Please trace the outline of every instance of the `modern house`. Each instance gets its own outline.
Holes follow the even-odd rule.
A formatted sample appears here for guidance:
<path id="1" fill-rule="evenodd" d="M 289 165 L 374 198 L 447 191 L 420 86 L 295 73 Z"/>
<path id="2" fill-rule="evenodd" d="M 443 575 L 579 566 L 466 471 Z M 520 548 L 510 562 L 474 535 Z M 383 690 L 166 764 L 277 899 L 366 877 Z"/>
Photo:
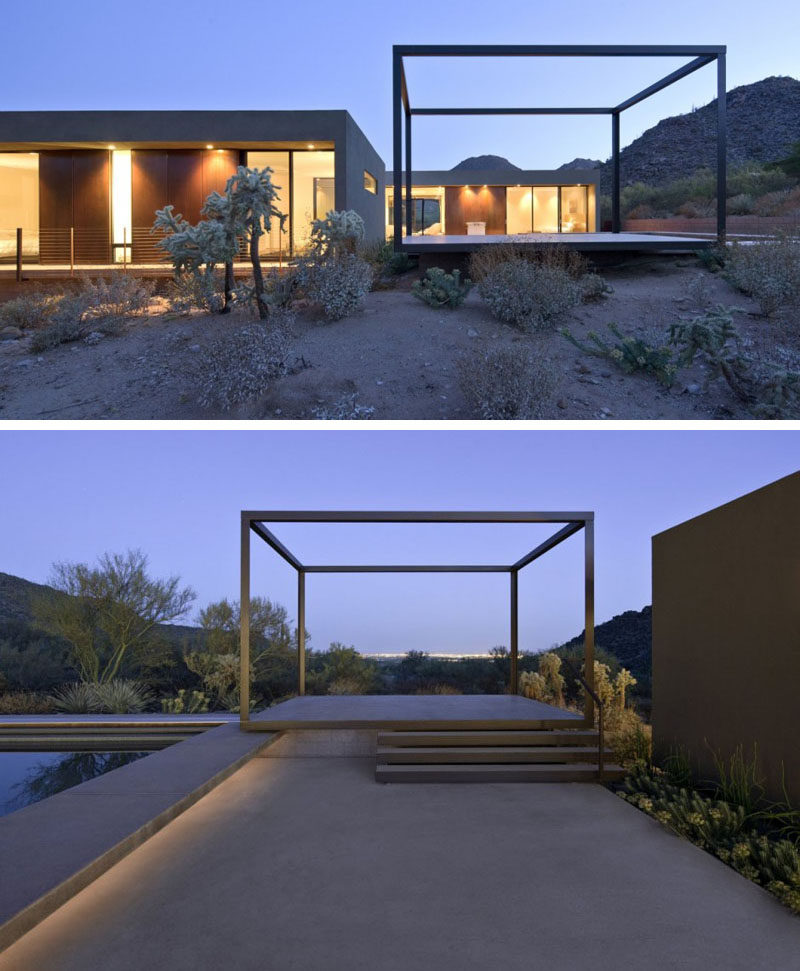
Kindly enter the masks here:
<path id="1" fill-rule="evenodd" d="M 458 168 L 448 171 L 413 171 L 412 195 L 412 236 L 460 236 L 595 233 L 600 225 L 598 179 L 597 170 L 468 170 Z M 394 238 L 394 199 L 393 172 L 387 174 L 386 203 L 386 238 Z M 403 223 L 406 222 L 406 203 L 403 197 L 401 207 Z"/>
<path id="2" fill-rule="evenodd" d="M 43 264 L 76 264 L 152 263 L 161 259 L 150 231 L 156 210 L 170 203 L 191 222 L 198 221 L 205 196 L 220 189 L 239 164 L 273 168 L 273 182 L 281 188 L 278 206 L 288 215 L 283 234 L 275 224 L 261 246 L 265 257 L 291 256 L 306 245 L 312 221 L 331 209 L 353 209 L 363 217 L 369 238 L 381 238 L 384 231 L 384 163 L 346 110 L 309 111 L 60 111 L 0 112 L 0 259 L 15 259 L 18 228 L 22 230 L 22 257 Z"/>

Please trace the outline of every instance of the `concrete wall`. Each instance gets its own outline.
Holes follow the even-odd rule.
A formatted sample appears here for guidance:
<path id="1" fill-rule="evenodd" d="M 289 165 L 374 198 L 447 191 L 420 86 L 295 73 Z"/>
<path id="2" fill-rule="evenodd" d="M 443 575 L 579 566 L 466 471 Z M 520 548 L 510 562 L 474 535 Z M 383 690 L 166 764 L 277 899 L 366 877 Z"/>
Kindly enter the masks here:
<path id="1" fill-rule="evenodd" d="M 345 112 L 344 127 L 344 152 L 340 152 L 338 140 L 336 161 L 337 171 L 337 209 L 353 209 L 361 215 L 365 223 L 365 237 L 368 242 L 383 241 L 385 237 L 385 199 L 386 177 L 385 164 L 350 115 Z M 375 177 L 378 183 L 377 194 L 369 193 L 364 187 L 364 170 Z M 343 200 L 339 201 L 340 188 L 343 188 Z"/>
<path id="2" fill-rule="evenodd" d="M 710 776 L 714 770 L 713 757 L 704 741 L 727 757 L 741 743 L 748 750 L 757 742 L 761 772 L 767 777 L 770 797 L 781 797 L 781 762 L 785 767 L 787 787 L 795 800 L 800 802 L 800 703 L 800 471 L 653 537 L 653 736 L 657 756 L 665 754 L 674 742 L 687 747 L 696 758 L 702 775 Z"/>

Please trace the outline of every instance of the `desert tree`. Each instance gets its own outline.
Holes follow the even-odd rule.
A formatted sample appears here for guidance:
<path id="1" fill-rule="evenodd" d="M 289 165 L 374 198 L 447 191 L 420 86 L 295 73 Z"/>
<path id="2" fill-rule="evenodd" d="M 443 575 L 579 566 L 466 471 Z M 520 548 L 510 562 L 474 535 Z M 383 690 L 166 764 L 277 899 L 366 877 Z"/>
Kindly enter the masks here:
<path id="1" fill-rule="evenodd" d="M 196 595 L 190 587 L 182 587 L 179 576 L 160 579 L 149 576 L 147 556 L 140 550 L 130 550 L 125 553 L 105 553 L 94 567 L 85 563 L 57 562 L 53 566 L 49 585 L 57 592 L 40 596 L 32 604 L 34 615 L 43 628 L 64 638 L 71 647 L 72 659 L 82 681 L 103 684 L 117 677 L 125 664 L 146 662 L 158 644 L 158 625 L 169 623 L 185 615 Z"/>
<path id="2" fill-rule="evenodd" d="M 224 264 L 226 268 L 226 283 L 224 313 L 229 309 L 230 289 L 228 285 L 227 267 L 232 268 L 237 245 L 235 234 L 230 233 L 225 222 L 219 219 L 202 220 L 195 225 L 190 224 L 181 214 L 175 214 L 173 205 L 168 205 L 157 211 L 151 233 L 159 232 L 163 234 L 155 245 L 166 253 L 173 265 L 176 278 L 183 273 L 189 273 L 207 283 L 211 282 L 217 265 Z"/>

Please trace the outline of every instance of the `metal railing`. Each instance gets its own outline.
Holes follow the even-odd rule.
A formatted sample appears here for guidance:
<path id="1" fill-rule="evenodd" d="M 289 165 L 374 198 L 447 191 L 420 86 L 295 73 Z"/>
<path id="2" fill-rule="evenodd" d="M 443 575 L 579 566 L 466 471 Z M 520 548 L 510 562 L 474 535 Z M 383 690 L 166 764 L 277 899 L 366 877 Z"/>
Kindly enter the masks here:
<path id="1" fill-rule="evenodd" d="M 164 252 L 157 244 L 163 234 L 154 232 L 147 226 L 123 230 L 122 240 L 113 239 L 109 231 L 103 229 L 76 227 L 49 228 L 41 227 L 37 230 L 0 229 L 0 264 L 12 264 L 16 266 L 16 281 L 21 282 L 23 264 L 38 264 L 42 266 L 67 267 L 72 276 L 76 267 L 89 266 L 106 269 L 126 269 L 130 266 L 167 266 L 169 261 Z M 263 237 L 259 255 L 266 262 L 278 262 L 281 267 L 290 254 L 280 245 L 277 249 L 265 247 Z M 238 250 L 234 263 L 250 263 L 249 242 L 241 236 L 238 240 Z"/>
<path id="2" fill-rule="evenodd" d="M 585 690 L 591 697 L 597 707 L 598 717 L 598 777 L 602 781 L 604 769 L 604 703 L 602 699 L 587 682 L 585 678 L 576 668 L 567 657 L 560 658 L 567 666 L 577 681 L 582 685 Z"/>

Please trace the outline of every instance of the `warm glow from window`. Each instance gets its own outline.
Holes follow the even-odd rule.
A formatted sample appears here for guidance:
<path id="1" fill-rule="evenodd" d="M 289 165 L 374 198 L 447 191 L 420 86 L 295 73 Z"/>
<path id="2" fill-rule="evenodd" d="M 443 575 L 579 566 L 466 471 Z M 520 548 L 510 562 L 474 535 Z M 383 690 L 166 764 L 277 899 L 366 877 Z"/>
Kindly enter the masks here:
<path id="1" fill-rule="evenodd" d="M 130 260 L 132 236 L 132 203 L 131 180 L 132 154 L 130 150 L 115 150 L 112 154 L 111 178 L 112 182 L 112 242 L 115 262 L 123 262 L 123 243 L 127 243 L 126 262 Z"/>
<path id="2" fill-rule="evenodd" d="M 378 190 L 378 185 L 377 180 L 371 173 L 364 169 L 363 175 L 364 183 L 364 189 L 371 194 L 377 194 Z"/>
<path id="3" fill-rule="evenodd" d="M 211 144 L 207 144 L 206 147 L 207 150 L 211 150 L 215 147 Z"/>

